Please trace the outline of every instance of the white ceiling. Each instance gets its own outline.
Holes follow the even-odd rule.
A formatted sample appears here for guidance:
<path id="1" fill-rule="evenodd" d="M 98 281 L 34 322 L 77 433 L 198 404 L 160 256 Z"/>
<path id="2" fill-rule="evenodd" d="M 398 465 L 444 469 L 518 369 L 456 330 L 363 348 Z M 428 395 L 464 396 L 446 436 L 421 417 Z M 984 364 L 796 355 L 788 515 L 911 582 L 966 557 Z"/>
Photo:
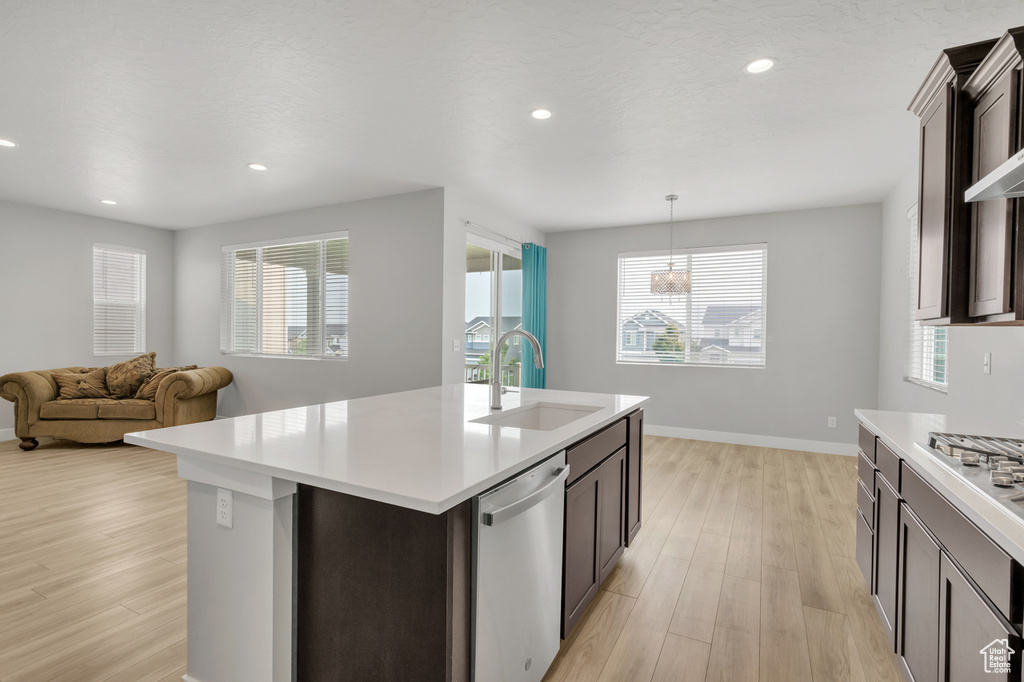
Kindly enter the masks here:
<path id="1" fill-rule="evenodd" d="M 2 0 L 0 15 L 0 136 L 20 143 L 16 149 L 0 149 L 0 198 L 161 227 L 182 228 L 436 186 L 463 187 L 522 222 L 546 231 L 666 221 L 665 193 L 678 192 L 677 219 L 878 201 L 914 166 L 917 121 L 905 108 L 942 48 L 992 37 L 1024 21 L 1021 0 L 837 0 L 692 2 L 605 0 L 438 0 L 415 2 L 387 0 Z M 764 54 L 778 59 L 778 67 L 761 77 L 743 73 L 743 64 Z M 540 105 L 554 110 L 554 118 L 540 123 L 527 114 Z M 270 166 L 263 174 L 246 169 L 250 160 Z M 98 203 L 104 197 L 120 202 L 112 208 Z"/>

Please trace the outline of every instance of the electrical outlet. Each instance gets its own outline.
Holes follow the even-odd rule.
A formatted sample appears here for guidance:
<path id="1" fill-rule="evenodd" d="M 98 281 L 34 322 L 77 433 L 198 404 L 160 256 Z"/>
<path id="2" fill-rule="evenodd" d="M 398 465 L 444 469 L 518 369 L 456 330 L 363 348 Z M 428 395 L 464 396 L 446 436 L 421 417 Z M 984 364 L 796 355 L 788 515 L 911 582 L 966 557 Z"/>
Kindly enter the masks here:
<path id="1" fill-rule="evenodd" d="M 832 429 L 837 428 L 837 418 L 834 416 L 829 416 L 828 419 L 828 428 Z"/>
<path id="2" fill-rule="evenodd" d="M 461 342 L 458 338 L 453 340 L 452 348 L 453 352 L 459 352 L 461 349 Z"/>
<path id="3" fill-rule="evenodd" d="M 991 353 L 986 352 L 983 356 L 983 370 L 984 374 L 991 375 Z"/>
<path id="4" fill-rule="evenodd" d="M 233 494 L 231 490 L 217 488 L 217 497 L 216 520 L 217 525 L 229 528 L 233 528 Z"/>

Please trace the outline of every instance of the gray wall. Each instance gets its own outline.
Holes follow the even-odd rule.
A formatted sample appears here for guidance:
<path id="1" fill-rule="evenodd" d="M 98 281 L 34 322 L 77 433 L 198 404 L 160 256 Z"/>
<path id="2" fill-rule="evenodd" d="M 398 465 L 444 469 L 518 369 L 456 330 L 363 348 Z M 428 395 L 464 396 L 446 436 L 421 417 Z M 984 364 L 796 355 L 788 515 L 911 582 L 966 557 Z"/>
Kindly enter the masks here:
<path id="1" fill-rule="evenodd" d="M 226 366 L 235 373 L 235 382 L 221 393 L 218 413 L 231 416 L 424 387 L 441 384 L 442 296 L 443 190 L 437 189 L 292 212 L 178 232 L 176 240 L 176 347 L 179 363 Z M 298 237 L 348 229 L 350 244 L 349 356 L 347 360 L 322 360 L 233 356 L 220 353 L 220 258 L 221 246 L 294 236 Z"/>
<path id="2" fill-rule="evenodd" d="M 667 248 L 667 233 L 665 224 L 548 234 L 548 388 L 648 395 L 653 398 L 647 410 L 647 423 L 653 427 L 700 430 L 809 441 L 849 444 L 857 440 L 853 408 L 875 406 L 877 398 L 878 326 L 881 220 L 881 204 L 863 205 L 677 223 L 675 244 L 682 247 L 768 242 L 767 368 L 755 369 L 616 365 L 615 361 L 617 253 Z M 827 429 L 827 416 L 838 416 L 838 429 Z"/>
<path id="3" fill-rule="evenodd" d="M 0 251 L 3 255 L 3 266 L 0 270 L 0 375 L 10 372 L 43 369 L 76 365 L 95 366 L 111 364 L 120 358 L 93 356 L 92 291 L 92 248 L 94 243 L 106 243 L 144 249 L 147 256 L 147 349 L 156 351 L 158 365 L 173 365 L 173 287 L 174 234 L 170 231 L 20 204 L 0 201 Z M 0 400 L 0 429 L 13 428 L 13 405 Z"/>
<path id="4" fill-rule="evenodd" d="M 885 201 L 883 208 L 882 268 L 880 309 L 879 408 L 889 410 L 987 416 L 1020 420 L 1024 415 L 1024 327 L 953 327 L 949 328 L 948 361 L 948 395 L 903 380 L 907 349 L 908 325 L 907 317 L 909 238 L 906 213 L 917 201 L 917 170 L 911 171 Z M 984 352 L 992 353 L 992 375 L 985 375 L 982 370 Z"/>

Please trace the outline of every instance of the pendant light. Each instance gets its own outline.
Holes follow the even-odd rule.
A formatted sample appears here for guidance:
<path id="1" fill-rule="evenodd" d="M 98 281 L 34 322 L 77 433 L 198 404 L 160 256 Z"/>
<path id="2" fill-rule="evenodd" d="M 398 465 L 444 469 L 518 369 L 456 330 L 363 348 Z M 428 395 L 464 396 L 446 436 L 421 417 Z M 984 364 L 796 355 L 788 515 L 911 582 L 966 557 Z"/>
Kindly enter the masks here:
<path id="1" fill-rule="evenodd" d="M 687 270 L 674 271 L 673 252 L 674 202 L 678 199 L 678 195 L 671 194 L 664 197 L 670 204 L 670 262 L 667 270 L 656 271 L 651 273 L 651 293 L 658 295 L 669 295 L 690 293 L 692 284 L 691 272 Z"/>

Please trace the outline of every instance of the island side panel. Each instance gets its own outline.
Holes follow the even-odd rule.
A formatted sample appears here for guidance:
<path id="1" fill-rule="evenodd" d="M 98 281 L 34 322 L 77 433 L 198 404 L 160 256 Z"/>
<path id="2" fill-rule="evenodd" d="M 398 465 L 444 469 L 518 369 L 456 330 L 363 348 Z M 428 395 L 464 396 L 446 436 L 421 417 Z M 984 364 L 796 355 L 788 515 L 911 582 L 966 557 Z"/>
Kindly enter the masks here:
<path id="1" fill-rule="evenodd" d="M 309 486 L 299 486 L 297 507 L 296 652 L 298 679 L 312 682 L 345 679 L 466 682 L 469 668 L 470 542 L 470 501 L 443 514 L 435 515 Z"/>

